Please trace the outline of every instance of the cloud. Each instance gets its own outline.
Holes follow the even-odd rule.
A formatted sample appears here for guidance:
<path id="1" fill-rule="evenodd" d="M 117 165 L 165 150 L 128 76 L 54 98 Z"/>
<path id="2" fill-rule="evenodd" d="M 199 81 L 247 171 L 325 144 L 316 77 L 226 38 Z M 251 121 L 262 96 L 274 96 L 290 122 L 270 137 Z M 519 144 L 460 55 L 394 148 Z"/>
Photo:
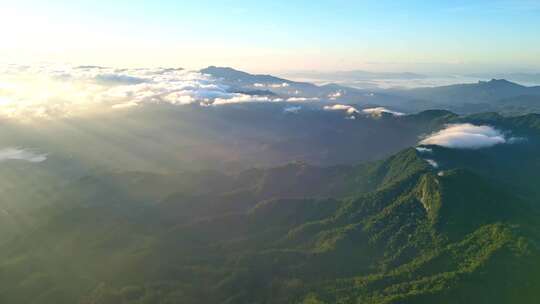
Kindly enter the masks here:
<path id="1" fill-rule="evenodd" d="M 122 109 L 134 107 L 138 106 L 138 103 L 134 102 L 124 102 L 126 103 L 115 104 L 111 106 L 114 109 Z"/>
<path id="2" fill-rule="evenodd" d="M 443 129 L 428 136 L 419 143 L 422 145 L 436 145 L 450 148 L 465 149 L 477 149 L 489 147 L 499 144 L 503 144 L 508 142 L 503 133 L 500 131 L 490 126 L 484 125 L 479 126 L 468 123 L 461 124 L 449 124 Z"/>
<path id="3" fill-rule="evenodd" d="M 167 103 L 180 105 L 192 103 L 197 101 L 210 102 L 217 98 L 238 98 L 235 94 L 227 92 L 228 87 L 205 75 L 180 69 L 161 68 L 157 69 L 119 69 L 89 66 L 75 67 L 63 66 L 59 67 L 45 65 L 22 68 L 13 65 L 0 68 L 0 83 L 4 84 L 0 90 L 0 98 L 3 102 L 0 106 L 0 116 L 24 119 L 39 117 L 53 118 L 59 116 L 69 116 L 99 110 L 128 108 L 144 103 Z"/>
<path id="4" fill-rule="evenodd" d="M 430 148 L 420 147 L 416 147 L 416 150 L 421 153 L 431 153 L 434 151 Z"/>
<path id="5" fill-rule="evenodd" d="M 301 106 L 287 106 L 289 107 L 285 107 L 283 111 L 285 113 L 293 113 L 295 114 L 299 112 L 302 108 Z"/>
<path id="6" fill-rule="evenodd" d="M 148 79 L 121 74 L 105 73 L 107 74 L 100 74 L 95 76 L 95 81 L 102 84 L 107 85 L 126 85 L 143 83 L 148 81 Z"/>
<path id="7" fill-rule="evenodd" d="M 335 105 L 329 106 L 324 106 L 324 108 L 322 109 L 329 111 L 344 111 L 348 114 L 352 114 L 359 113 L 359 111 L 354 107 L 350 105 L 336 104 Z"/>
<path id="8" fill-rule="evenodd" d="M 259 88 L 266 88 L 264 87 L 271 88 L 283 88 L 288 87 L 291 85 L 288 83 L 284 82 L 282 83 L 267 84 L 259 83 L 254 83 L 253 86 Z"/>
<path id="9" fill-rule="evenodd" d="M 521 143 L 527 141 L 527 139 L 522 137 L 511 137 L 507 139 L 507 143 L 512 144 L 517 143 Z"/>
<path id="10" fill-rule="evenodd" d="M 341 97 L 342 97 L 343 93 L 340 91 L 336 91 L 336 92 L 329 94 L 328 97 L 330 100 L 335 100 Z"/>
<path id="11" fill-rule="evenodd" d="M 284 82 L 280 84 L 270 84 L 269 87 L 274 88 L 283 88 L 291 86 L 289 84 L 289 83 Z"/>
<path id="12" fill-rule="evenodd" d="M 301 102 L 312 101 L 316 101 L 320 100 L 319 98 L 315 97 L 289 97 L 288 99 L 287 97 L 287 102 Z"/>
<path id="13" fill-rule="evenodd" d="M 211 105 L 215 106 L 222 105 L 238 103 L 255 102 L 265 102 L 272 101 L 272 99 L 266 96 L 254 96 L 243 94 L 235 93 L 232 97 L 230 96 L 227 98 L 217 98 L 213 100 L 213 102 L 206 103 L 206 105 Z"/>
<path id="14" fill-rule="evenodd" d="M 382 107 L 374 107 L 376 108 L 371 108 L 363 109 L 362 112 L 374 116 L 380 116 L 384 113 L 393 114 L 391 115 L 397 116 L 401 116 L 405 114 L 400 112 L 394 111 L 392 111 L 386 108 Z"/>
<path id="15" fill-rule="evenodd" d="M 20 160 L 35 163 L 44 162 L 47 158 L 47 154 L 40 154 L 24 149 L 9 147 L 7 148 L 0 149 L 0 162 L 11 160 Z"/>
<path id="16" fill-rule="evenodd" d="M 196 104 L 201 106 L 220 105 L 249 102 L 294 102 L 315 101 L 319 99 L 301 96 L 284 99 L 280 97 L 250 95 L 233 92 L 222 80 L 196 71 L 190 71 L 177 68 L 142 68 L 122 69 L 94 66 L 62 66 L 40 65 L 32 66 L 10 65 L 0 65 L 0 117 L 8 117 L 23 120 L 29 120 L 37 117 L 44 118 L 63 117 L 101 111 L 127 109 L 143 104 L 159 104 L 164 103 L 176 105 Z M 285 82 L 266 85 L 272 88 L 283 88 L 290 85 Z"/>
<path id="17" fill-rule="evenodd" d="M 426 162 L 434 168 L 438 168 L 439 166 L 437 162 L 435 160 L 431 159 L 425 159 Z"/>

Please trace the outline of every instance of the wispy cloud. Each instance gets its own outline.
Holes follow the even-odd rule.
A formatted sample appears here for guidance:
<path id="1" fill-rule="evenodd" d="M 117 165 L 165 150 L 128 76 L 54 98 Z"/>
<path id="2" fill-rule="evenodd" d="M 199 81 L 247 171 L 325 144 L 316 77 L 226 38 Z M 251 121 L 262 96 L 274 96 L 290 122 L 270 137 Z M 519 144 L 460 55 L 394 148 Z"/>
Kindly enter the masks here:
<path id="1" fill-rule="evenodd" d="M 434 168 L 438 168 L 439 166 L 439 165 L 435 160 L 431 159 L 425 159 L 426 162 Z"/>
<path id="2" fill-rule="evenodd" d="M 12 160 L 18 160 L 30 162 L 35 163 L 44 162 L 47 158 L 47 154 L 41 154 L 25 149 L 10 147 L 0 149 L 0 162 Z"/>
<path id="3" fill-rule="evenodd" d="M 432 153 L 433 151 L 433 149 L 424 147 L 416 147 L 416 150 L 421 153 Z"/>
<path id="4" fill-rule="evenodd" d="M 285 107 L 283 110 L 284 113 L 293 113 L 295 114 L 299 112 L 302 108 L 301 106 L 287 106 L 289 107 Z"/>
<path id="5" fill-rule="evenodd" d="M 282 83 L 267 84 L 259 83 L 254 83 L 253 85 L 254 87 L 263 88 L 283 88 L 291 86 L 289 84 L 289 83 L 284 82 Z"/>

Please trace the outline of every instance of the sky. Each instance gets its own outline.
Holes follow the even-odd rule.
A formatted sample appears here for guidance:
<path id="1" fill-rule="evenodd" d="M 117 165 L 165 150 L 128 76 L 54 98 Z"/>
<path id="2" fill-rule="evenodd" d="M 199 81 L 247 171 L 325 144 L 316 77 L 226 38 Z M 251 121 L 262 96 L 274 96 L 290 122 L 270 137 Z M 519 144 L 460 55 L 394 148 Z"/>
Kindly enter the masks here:
<path id="1" fill-rule="evenodd" d="M 326 71 L 360 69 L 374 71 L 406 71 L 428 73 L 510 72 L 540 72 L 540 0 L 414 1 L 360 1 L 331 0 L 217 1 L 202 0 L 194 1 L 162 0 L 147 1 L 105 0 L 82 1 L 72 0 L 0 0 L 0 62 L 5 63 L 30 64 L 40 62 L 47 62 L 124 67 L 180 67 L 195 69 L 210 65 L 229 66 L 253 72 Z"/>

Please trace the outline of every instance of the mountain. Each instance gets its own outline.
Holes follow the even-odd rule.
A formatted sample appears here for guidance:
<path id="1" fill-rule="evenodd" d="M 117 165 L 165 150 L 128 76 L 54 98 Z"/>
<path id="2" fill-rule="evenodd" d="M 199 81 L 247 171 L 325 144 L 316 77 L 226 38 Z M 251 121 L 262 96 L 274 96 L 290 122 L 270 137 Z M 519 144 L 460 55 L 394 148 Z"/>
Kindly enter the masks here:
<path id="1" fill-rule="evenodd" d="M 261 75 L 251 74 L 226 67 L 216 67 L 212 66 L 200 71 L 202 73 L 210 75 L 223 81 L 236 92 L 247 92 L 251 95 L 270 96 L 277 98 L 296 100 L 306 100 L 326 102 L 336 102 L 366 106 L 384 106 L 393 108 L 399 111 L 412 112 L 437 108 L 450 110 L 459 113 L 475 113 L 489 111 L 496 111 L 511 114 L 521 114 L 533 112 L 537 112 L 538 107 L 534 101 L 536 97 L 540 97 L 540 87 L 536 86 L 531 87 L 525 86 L 502 79 L 496 79 L 467 84 L 458 84 L 446 86 L 405 89 L 361 89 L 330 83 L 318 86 L 307 82 L 297 82 L 269 75 Z M 385 77 L 389 79 L 418 79 L 426 76 L 412 73 L 373 73 L 361 71 L 350 71 L 333 73 L 331 79 L 339 80 L 343 78 L 368 79 L 377 79 Z"/>
<path id="2" fill-rule="evenodd" d="M 524 86 L 502 79 L 493 79 L 489 81 L 482 81 L 472 84 L 460 84 L 447 86 L 427 88 L 421 88 L 405 90 L 392 90 L 393 94 L 399 95 L 411 99 L 407 103 L 411 106 L 418 109 L 427 108 L 442 108 L 452 110 L 461 113 L 481 112 L 490 109 L 498 110 L 500 101 L 501 100 L 514 98 L 522 96 L 540 96 L 540 86 L 529 87 Z"/>
<path id="3" fill-rule="evenodd" d="M 423 79 L 428 77 L 422 74 L 415 73 L 409 72 L 376 72 L 360 70 L 351 70 L 349 71 L 323 72 L 319 72 L 313 71 L 292 73 L 286 74 L 293 77 L 300 78 L 304 78 L 321 80 L 344 81 L 348 80 L 351 81 L 365 80 L 384 79 L 400 79 L 404 80 L 411 79 Z"/>
<path id="4" fill-rule="evenodd" d="M 290 84 L 295 82 L 269 75 L 251 74 L 228 67 L 222 67 L 210 66 L 200 70 L 201 73 L 210 75 L 214 77 L 223 79 L 230 83 L 249 84 L 259 83 L 264 84 L 270 84 L 281 85 L 284 83 Z M 310 85 L 306 83 L 302 83 L 305 85 Z"/>
<path id="5" fill-rule="evenodd" d="M 519 95 L 521 96 L 512 97 L 499 100 L 491 107 L 490 107 L 492 111 L 499 111 L 508 114 L 513 115 L 517 115 L 527 113 L 540 113 L 540 95 Z"/>
<path id="6" fill-rule="evenodd" d="M 381 105 L 398 107 L 400 111 L 399 102 L 403 99 L 398 96 L 383 92 L 376 93 L 371 90 L 365 90 L 357 89 L 332 83 L 319 86 L 308 82 L 297 82 L 269 75 L 265 75 L 251 74 L 228 67 L 219 67 L 211 66 L 199 71 L 218 79 L 230 87 L 233 92 L 253 92 L 259 90 L 263 90 L 268 91 L 284 99 L 291 101 L 312 101 L 331 102 L 350 103 L 366 105 Z M 260 94 L 265 97 L 268 94 Z"/>
<path id="7" fill-rule="evenodd" d="M 0 301 L 9 303 L 251 303 L 532 303 L 538 298 L 540 267 L 538 205 L 539 121 L 538 115 L 507 117 L 490 113 L 459 117 L 446 111 L 428 111 L 407 119 L 441 127 L 440 121 L 488 124 L 527 140 L 475 150 L 453 149 L 429 145 L 430 153 L 409 147 L 379 161 L 323 167 L 296 162 L 276 167 L 247 169 L 239 172 L 220 173 L 213 171 L 166 173 L 93 171 L 89 175 L 53 186 L 54 197 L 43 196 L 39 207 L 30 212 L 34 221 L 0 246 Z M 440 163 L 437 169 L 427 162 L 427 157 Z M 389 117 L 377 121 L 383 124 Z"/>
<path id="8" fill-rule="evenodd" d="M 41 124 L 39 135 L 30 127 L 12 122 L 4 124 L 0 131 L 0 138 L 3 147 L 29 147 L 48 155 L 48 161 L 40 165 L 74 171 L 101 170 L 163 172 L 173 173 L 177 171 L 215 169 L 238 171 L 252 167 L 277 166 L 294 161 L 299 161 L 324 166 L 380 159 L 416 143 L 419 135 L 433 131 L 438 126 L 421 119 L 416 120 L 417 115 L 387 117 L 380 119 L 358 113 L 353 121 L 344 110 L 334 111 L 323 110 L 326 103 L 309 102 L 268 102 L 264 103 L 242 103 L 223 106 L 203 107 L 196 105 L 177 106 L 173 105 L 150 105 L 102 114 L 99 120 L 89 117 L 73 117 Z M 294 114 L 286 111 L 293 105 L 297 110 Z M 77 172 L 65 172 L 72 175 Z M 439 124 L 445 123 L 444 118 Z"/>
<path id="9" fill-rule="evenodd" d="M 470 77 L 483 78 L 498 78 L 498 79 L 502 78 L 507 79 L 511 81 L 522 83 L 536 84 L 536 85 L 540 84 L 540 73 L 498 73 L 494 74 L 484 73 L 474 73 L 476 74 L 466 75 Z"/>
<path id="10" fill-rule="evenodd" d="M 437 146 L 430 147 L 433 151 L 429 157 L 438 163 L 440 170 L 452 169 L 462 165 L 474 172 L 483 176 L 488 176 L 509 188 L 514 190 L 524 196 L 528 196 L 533 201 L 538 200 L 540 191 L 534 185 L 538 180 L 539 165 L 540 158 L 536 155 L 540 147 L 540 139 L 538 131 L 540 130 L 540 114 L 530 114 L 519 116 L 506 117 L 496 113 L 484 113 L 459 117 L 455 122 L 466 122 L 478 125 L 489 125 L 505 131 L 511 139 L 512 144 L 497 145 L 489 149 L 471 150 L 473 151 L 451 149 Z"/>
<path id="11" fill-rule="evenodd" d="M 250 88 L 250 89 L 265 88 L 277 94 L 290 96 L 297 95 L 308 95 L 312 97 L 316 95 L 321 95 L 320 88 L 313 84 L 302 82 L 296 82 L 269 75 L 251 74 L 228 67 L 219 67 L 211 66 L 200 70 L 200 72 L 221 80 L 226 84 L 230 86 L 235 90 Z"/>

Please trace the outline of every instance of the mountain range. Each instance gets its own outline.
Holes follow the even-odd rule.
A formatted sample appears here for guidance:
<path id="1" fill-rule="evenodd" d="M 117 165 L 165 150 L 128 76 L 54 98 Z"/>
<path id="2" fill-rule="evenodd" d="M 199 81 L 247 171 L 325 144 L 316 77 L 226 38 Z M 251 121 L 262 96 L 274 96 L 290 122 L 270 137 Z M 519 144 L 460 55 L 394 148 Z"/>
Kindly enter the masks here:
<path id="1" fill-rule="evenodd" d="M 273 166 L 260 166 L 223 172 L 209 169 L 157 170 L 166 157 L 146 154 L 148 163 L 136 171 L 127 169 L 133 162 L 120 157 L 133 154 L 119 151 L 143 151 L 124 134 L 110 135 L 108 139 L 118 151 L 105 153 L 117 163 L 115 169 L 105 165 L 87 169 L 65 168 L 66 160 L 85 168 L 93 151 L 105 151 L 106 142 L 94 139 L 91 150 L 69 148 L 78 132 L 40 164 L 18 161 L 1 163 L 1 200 L 0 300 L 4 303 L 83 304 L 130 303 L 532 303 L 537 299 L 540 281 L 538 206 L 540 115 L 534 114 L 508 117 L 493 113 L 459 115 L 446 111 L 427 111 L 412 115 L 398 116 L 364 117 L 365 121 L 347 120 L 336 114 L 331 124 L 347 123 L 372 124 L 357 128 L 343 124 L 350 143 L 358 140 L 355 134 L 363 128 L 375 133 L 369 141 L 385 136 L 383 130 L 404 134 L 406 129 L 415 130 L 409 141 L 396 146 L 387 141 L 389 155 L 378 160 L 350 161 L 322 166 L 299 161 Z M 434 145 L 420 139 L 430 133 L 439 139 L 449 126 L 478 126 L 489 138 L 507 138 L 504 142 L 481 148 L 454 148 L 451 141 Z M 127 111 L 130 120 L 101 121 L 102 129 L 108 124 L 117 128 L 137 117 Z M 162 119 L 167 116 L 158 110 L 149 117 L 159 117 L 159 129 L 173 122 Z M 335 149 L 360 153 L 366 146 L 345 145 Z M 85 122 L 77 122 L 78 130 L 99 130 Z M 60 150 L 64 150 L 65 160 L 55 159 Z M 275 132 L 274 136 L 292 131 L 286 128 Z M 309 125 L 296 125 L 296 129 L 309 129 L 312 120 Z M 167 114 L 177 118 L 179 113 L 168 110 Z M 157 140 L 147 135 L 144 142 Z M 49 143 L 49 149 L 63 141 Z M 330 119 L 324 115 L 315 121 Z"/>
<path id="2" fill-rule="evenodd" d="M 539 112 L 540 86 L 525 86 L 502 79 L 493 79 L 489 81 L 480 81 L 476 83 L 450 85 L 446 86 L 409 89 L 361 89 L 348 87 L 336 84 L 327 84 L 319 86 L 304 82 L 296 82 L 268 75 L 255 75 L 235 70 L 231 68 L 222 68 L 213 66 L 201 70 L 201 72 L 223 80 L 235 91 L 249 92 L 250 91 L 264 89 L 266 93 L 271 93 L 286 99 L 301 96 L 305 98 L 314 98 L 319 100 L 340 103 L 355 104 L 361 106 L 381 106 L 393 108 L 399 111 L 408 112 L 416 112 L 431 109 L 443 109 L 462 114 L 467 114 L 491 111 L 513 114 L 521 114 Z"/>

